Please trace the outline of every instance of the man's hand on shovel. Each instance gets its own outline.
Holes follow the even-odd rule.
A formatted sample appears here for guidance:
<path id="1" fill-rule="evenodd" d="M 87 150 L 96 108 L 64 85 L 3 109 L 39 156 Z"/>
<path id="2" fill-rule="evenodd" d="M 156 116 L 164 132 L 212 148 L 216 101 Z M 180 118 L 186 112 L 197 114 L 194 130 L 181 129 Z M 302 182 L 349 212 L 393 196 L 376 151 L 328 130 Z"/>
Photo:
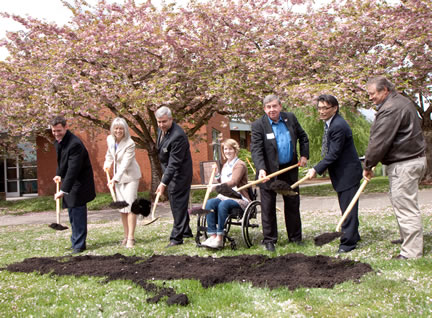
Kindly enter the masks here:
<path id="1" fill-rule="evenodd" d="M 64 192 L 60 190 L 60 186 L 61 178 L 60 176 L 55 176 L 53 179 L 56 184 L 56 192 L 54 196 L 54 200 L 56 201 L 56 221 L 58 222 L 50 224 L 49 227 L 55 230 L 63 230 L 68 229 L 68 227 L 62 226 L 60 223 L 60 211 L 61 213 L 60 198 L 62 198 L 63 197 L 65 193 Z"/>
<path id="2" fill-rule="evenodd" d="M 60 186 L 61 178 L 60 176 L 55 176 L 53 179 L 53 180 L 56 184 L 56 193 L 54 195 L 54 200 L 56 200 L 56 203 L 60 201 L 57 200 L 61 198 L 64 196 L 64 192 L 60 190 Z"/>

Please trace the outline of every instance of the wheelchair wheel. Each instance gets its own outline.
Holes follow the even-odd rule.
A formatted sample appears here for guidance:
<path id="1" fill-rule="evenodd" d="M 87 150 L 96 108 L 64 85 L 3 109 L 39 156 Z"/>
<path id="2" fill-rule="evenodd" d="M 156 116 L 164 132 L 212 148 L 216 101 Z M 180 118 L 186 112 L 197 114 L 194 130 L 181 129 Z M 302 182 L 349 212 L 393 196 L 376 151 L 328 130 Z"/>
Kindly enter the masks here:
<path id="1" fill-rule="evenodd" d="M 243 239 L 246 244 L 248 248 L 259 243 L 262 239 L 261 213 L 261 203 L 258 201 L 254 201 L 249 204 L 244 213 L 242 221 L 242 233 Z"/>
<path id="2" fill-rule="evenodd" d="M 204 216 L 200 215 L 197 218 L 197 228 L 196 243 L 199 244 L 208 238 L 207 233 L 207 224 L 205 214 Z M 201 241 L 200 236 L 202 235 L 204 236 L 204 240 Z"/>

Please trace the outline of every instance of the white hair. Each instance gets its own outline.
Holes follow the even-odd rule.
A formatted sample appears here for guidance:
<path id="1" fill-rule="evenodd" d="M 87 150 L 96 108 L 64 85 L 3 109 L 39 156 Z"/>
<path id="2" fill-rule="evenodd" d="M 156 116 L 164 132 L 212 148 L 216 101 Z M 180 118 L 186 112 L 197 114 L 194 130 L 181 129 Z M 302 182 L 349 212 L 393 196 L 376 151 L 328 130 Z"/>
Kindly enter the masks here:
<path id="1" fill-rule="evenodd" d="M 171 110 L 167 107 L 166 106 L 162 106 L 155 112 L 155 116 L 156 118 L 160 118 L 166 115 L 169 117 L 167 118 L 172 118 L 172 114 Z"/>
<path id="2" fill-rule="evenodd" d="M 126 139 L 130 138 L 129 128 L 127 123 L 125 119 L 124 118 L 116 117 L 112 122 L 110 129 L 111 134 L 114 138 L 114 130 L 115 126 L 122 126 L 124 130 L 124 138 Z"/>

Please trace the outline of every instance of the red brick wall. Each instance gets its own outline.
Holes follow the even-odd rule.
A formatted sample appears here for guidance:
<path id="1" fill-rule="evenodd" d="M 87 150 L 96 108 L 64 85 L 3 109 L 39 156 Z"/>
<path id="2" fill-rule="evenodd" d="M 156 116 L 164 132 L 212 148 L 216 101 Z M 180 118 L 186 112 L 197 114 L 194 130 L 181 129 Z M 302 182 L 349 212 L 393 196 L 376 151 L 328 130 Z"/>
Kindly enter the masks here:
<path id="1" fill-rule="evenodd" d="M 229 138 L 230 134 L 229 129 L 229 121 L 223 116 L 215 114 L 206 126 L 202 127 L 199 132 L 205 138 L 200 142 L 190 140 L 191 150 L 193 162 L 193 184 L 200 184 L 200 162 L 205 161 L 212 160 L 211 135 L 213 127 L 221 132 L 224 139 Z M 42 137 L 37 137 L 37 162 L 38 184 L 38 195 L 49 195 L 55 193 L 55 185 L 52 179 L 55 175 L 57 164 L 55 150 L 53 144 L 54 139 L 48 140 Z M 103 169 L 103 164 L 106 151 L 106 134 L 100 134 L 89 132 L 80 131 L 72 127 L 71 131 L 81 139 L 88 150 L 93 169 L 96 187 L 96 192 L 109 192 L 106 183 L 106 175 Z M 146 150 L 140 149 L 136 149 L 136 158 L 140 166 L 143 177 L 140 182 L 139 191 L 150 190 L 151 174 L 150 165 Z"/>

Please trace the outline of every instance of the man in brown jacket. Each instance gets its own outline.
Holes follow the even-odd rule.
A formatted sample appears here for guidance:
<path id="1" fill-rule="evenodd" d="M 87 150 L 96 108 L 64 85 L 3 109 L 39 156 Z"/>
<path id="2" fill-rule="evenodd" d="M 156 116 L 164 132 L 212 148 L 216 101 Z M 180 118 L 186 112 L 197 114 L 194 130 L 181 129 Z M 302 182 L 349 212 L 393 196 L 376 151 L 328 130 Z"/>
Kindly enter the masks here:
<path id="1" fill-rule="evenodd" d="M 379 162 L 387 165 L 390 187 L 390 197 L 399 226 L 401 241 L 401 253 L 395 258 L 400 259 L 416 258 L 423 256 L 423 237 L 421 215 L 417 200 L 418 186 L 426 170 L 425 141 L 422 132 L 420 119 L 412 102 L 407 98 L 396 92 L 393 84 L 383 77 L 377 77 L 368 81 L 366 88 L 371 100 L 377 107 L 377 112 L 371 128 L 369 144 L 365 157 L 365 165 L 363 173 L 364 178 L 368 180 L 373 177 L 372 168 Z"/>

